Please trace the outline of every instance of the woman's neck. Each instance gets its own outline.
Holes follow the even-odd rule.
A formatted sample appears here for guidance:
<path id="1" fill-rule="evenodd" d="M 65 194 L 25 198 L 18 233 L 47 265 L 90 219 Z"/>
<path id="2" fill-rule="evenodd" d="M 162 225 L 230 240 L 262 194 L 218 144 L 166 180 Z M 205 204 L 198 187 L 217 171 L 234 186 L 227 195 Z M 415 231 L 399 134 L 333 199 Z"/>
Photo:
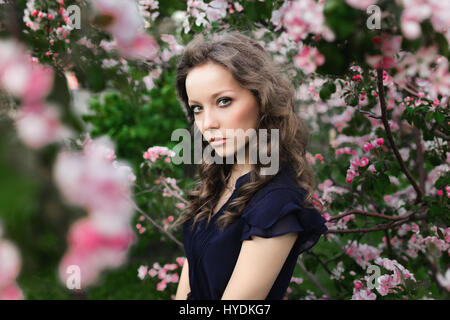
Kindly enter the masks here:
<path id="1" fill-rule="evenodd" d="M 236 164 L 232 167 L 228 185 L 228 189 L 231 189 L 235 187 L 236 183 L 237 180 L 242 176 L 249 172 L 253 169 L 253 165 L 249 164 Z"/>

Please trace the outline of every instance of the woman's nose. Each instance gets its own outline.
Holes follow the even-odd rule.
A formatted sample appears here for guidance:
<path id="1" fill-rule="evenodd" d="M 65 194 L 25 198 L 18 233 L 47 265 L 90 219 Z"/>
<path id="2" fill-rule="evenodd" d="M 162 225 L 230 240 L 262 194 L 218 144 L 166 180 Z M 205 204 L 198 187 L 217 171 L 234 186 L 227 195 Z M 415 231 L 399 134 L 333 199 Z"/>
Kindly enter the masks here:
<path id="1" fill-rule="evenodd" d="M 203 132 L 213 128 L 215 129 L 219 127 L 219 116 L 216 111 L 212 108 L 206 108 L 202 122 Z"/>

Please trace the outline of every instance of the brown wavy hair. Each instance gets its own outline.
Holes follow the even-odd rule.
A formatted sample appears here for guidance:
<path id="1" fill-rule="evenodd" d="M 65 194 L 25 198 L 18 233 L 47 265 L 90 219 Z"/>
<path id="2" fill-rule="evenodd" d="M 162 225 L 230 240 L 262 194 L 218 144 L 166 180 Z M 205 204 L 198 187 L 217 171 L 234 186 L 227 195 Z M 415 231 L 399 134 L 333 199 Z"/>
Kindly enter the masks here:
<path id="1" fill-rule="evenodd" d="M 253 93 L 259 104 L 259 118 L 256 130 L 261 129 L 267 129 L 268 152 L 270 155 L 270 129 L 279 129 L 279 142 L 280 166 L 290 165 L 296 173 L 296 181 L 298 185 L 306 190 L 307 194 L 303 201 L 303 205 L 309 205 L 311 201 L 316 201 L 312 196 L 315 181 L 313 171 L 306 157 L 306 150 L 309 140 L 310 132 L 306 124 L 294 110 L 294 100 L 295 92 L 289 79 L 284 76 L 283 65 L 274 62 L 271 56 L 257 41 L 241 32 L 228 31 L 214 34 L 213 37 L 201 35 L 193 39 L 185 48 L 183 54 L 179 58 L 175 81 L 177 96 L 183 107 L 189 121 L 193 134 L 195 122 L 194 115 L 188 103 L 188 98 L 185 86 L 185 81 L 188 74 L 193 68 L 209 62 L 218 64 L 228 69 L 239 84 Z M 207 219 L 208 225 L 213 215 L 213 211 L 229 178 L 233 164 L 208 164 L 204 162 L 199 165 L 194 178 L 195 182 L 194 187 L 188 195 L 188 204 L 186 208 L 186 213 L 181 215 L 170 228 L 174 228 L 193 217 L 192 229 L 200 219 Z M 253 169 L 250 173 L 250 181 L 237 190 L 237 195 L 224 209 L 224 214 L 216 220 L 217 226 L 222 230 L 240 216 L 243 210 L 254 194 L 263 186 L 273 179 L 273 175 L 259 175 L 261 164 L 253 164 Z M 202 150 L 209 144 L 202 139 Z"/>

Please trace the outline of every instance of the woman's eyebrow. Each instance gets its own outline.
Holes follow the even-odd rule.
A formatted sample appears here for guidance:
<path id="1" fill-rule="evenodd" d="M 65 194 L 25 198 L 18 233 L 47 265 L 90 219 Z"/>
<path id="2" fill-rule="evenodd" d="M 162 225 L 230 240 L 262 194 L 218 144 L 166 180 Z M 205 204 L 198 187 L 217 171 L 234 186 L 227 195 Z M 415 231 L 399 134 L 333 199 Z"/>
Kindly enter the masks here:
<path id="1" fill-rule="evenodd" d="M 211 100 L 220 94 L 228 91 L 234 91 L 231 89 L 224 89 L 226 90 L 222 90 L 211 95 L 211 99 L 210 97 Z M 189 104 L 194 103 L 200 103 L 194 100 L 189 100 L 188 102 Z"/>

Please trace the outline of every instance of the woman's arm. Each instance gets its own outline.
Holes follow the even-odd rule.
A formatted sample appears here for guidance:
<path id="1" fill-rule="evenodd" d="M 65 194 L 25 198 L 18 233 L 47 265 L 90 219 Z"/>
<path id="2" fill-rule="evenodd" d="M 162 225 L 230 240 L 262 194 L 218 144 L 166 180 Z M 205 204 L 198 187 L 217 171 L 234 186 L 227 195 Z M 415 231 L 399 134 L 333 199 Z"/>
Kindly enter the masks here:
<path id="1" fill-rule="evenodd" d="M 187 296 L 190 291 L 189 278 L 189 272 L 188 259 L 186 258 L 185 257 L 184 261 L 181 274 L 179 281 L 179 283 L 177 289 L 175 300 L 186 300 Z"/>
<path id="2" fill-rule="evenodd" d="M 252 240 L 247 240 L 243 241 L 240 253 L 231 277 L 223 294 L 222 300 L 264 300 L 270 291 L 286 260 L 298 236 L 298 232 L 295 232 L 271 238 L 264 238 L 253 235 Z"/>

